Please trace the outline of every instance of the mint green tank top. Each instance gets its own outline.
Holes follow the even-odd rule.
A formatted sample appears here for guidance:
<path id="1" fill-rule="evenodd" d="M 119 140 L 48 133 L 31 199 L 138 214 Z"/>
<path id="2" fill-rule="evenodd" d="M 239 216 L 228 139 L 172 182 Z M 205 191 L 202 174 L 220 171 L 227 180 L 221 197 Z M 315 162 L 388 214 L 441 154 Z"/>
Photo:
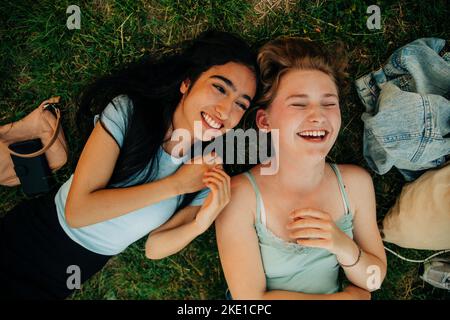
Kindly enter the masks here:
<path id="1" fill-rule="evenodd" d="M 244 173 L 250 181 L 256 194 L 256 216 L 255 227 L 258 237 L 261 256 L 266 278 L 266 288 L 268 291 L 273 290 L 279 290 L 292 291 L 313 294 L 329 294 L 339 291 L 338 275 L 339 267 L 336 256 L 325 249 L 308 247 L 292 242 L 287 242 L 274 234 L 266 227 L 266 216 L 265 209 L 262 197 L 253 175 L 249 171 Z M 350 213 L 348 197 L 338 167 L 334 164 L 330 164 L 337 177 L 345 210 L 345 213 L 336 221 L 336 225 L 351 238 L 353 238 L 353 215 Z"/>

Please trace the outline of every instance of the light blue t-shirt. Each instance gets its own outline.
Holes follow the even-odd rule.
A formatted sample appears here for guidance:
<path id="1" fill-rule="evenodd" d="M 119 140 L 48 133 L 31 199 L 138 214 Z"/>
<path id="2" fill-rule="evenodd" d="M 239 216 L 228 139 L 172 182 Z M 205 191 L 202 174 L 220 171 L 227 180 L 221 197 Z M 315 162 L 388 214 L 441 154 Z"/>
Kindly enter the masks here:
<path id="1" fill-rule="evenodd" d="M 73 174 L 61 187 L 55 196 L 55 200 L 59 221 L 63 229 L 72 240 L 89 250 L 102 255 L 115 255 L 125 250 L 128 246 L 146 235 L 163 224 L 172 217 L 182 200 L 182 195 L 173 197 L 148 206 L 113 219 L 80 228 L 72 228 L 68 226 L 65 217 L 65 206 L 68 193 L 73 179 Z M 94 123 L 99 120 L 113 136 L 121 149 L 125 133 L 127 116 L 132 108 L 132 104 L 128 97 L 122 95 L 113 99 L 114 104 L 110 103 L 100 115 L 95 116 Z M 172 174 L 187 160 L 187 155 L 182 158 L 174 158 L 161 147 L 158 152 L 159 162 L 158 171 L 154 180 L 159 180 Z M 115 187 L 125 187 L 133 185 L 135 181 L 144 175 L 149 168 L 151 161 L 145 170 L 137 174 L 124 182 L 113 185 Z M 210 190 L 206 187 L 197 195 L 189 205 L 194 206 L 201 206 Z"/>

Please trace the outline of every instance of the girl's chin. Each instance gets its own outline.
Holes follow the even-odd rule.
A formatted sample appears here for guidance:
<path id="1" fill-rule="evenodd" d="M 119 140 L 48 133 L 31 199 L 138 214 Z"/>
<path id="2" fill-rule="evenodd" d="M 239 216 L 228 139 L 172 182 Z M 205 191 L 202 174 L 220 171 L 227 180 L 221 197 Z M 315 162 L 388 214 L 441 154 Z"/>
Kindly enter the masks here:
<path id="1" fill-rule="evenodd" d="M 203 132 L 203 134 L 201 135 L 194 135 L 195 140 L 198 141 L 200 140 L 204 142 L 208 142 L 213 140 L 215 138 L 223 135 L 224 134 L 220 131 L 214 130 L 215 131 L 207 132 Z"/>
<path id="2" fill-rule="evenodd" d="M 306 160 L 309 161 L 323 161 L 325 158 L 326 160 L 327 153 L 311 152 L 312 153 L 305 152 L 307 153 L 302 153 L 301 157 Z"/>
<path id="3" fill-rule="evenodd" d="M 316 148 L 303 148 L 301 149 L 297 148 L 296 150 L 292 150 L 289 152 L 282 152 L 280 149 L 280 156 L 283 154 L 290 154 L 290 158 L 291 157 L 298 159 L 302 159 L 306 161 L 323 161 L 326 157 L 328 154 L 330 150 L 326 149 L 319 150 Z"/>

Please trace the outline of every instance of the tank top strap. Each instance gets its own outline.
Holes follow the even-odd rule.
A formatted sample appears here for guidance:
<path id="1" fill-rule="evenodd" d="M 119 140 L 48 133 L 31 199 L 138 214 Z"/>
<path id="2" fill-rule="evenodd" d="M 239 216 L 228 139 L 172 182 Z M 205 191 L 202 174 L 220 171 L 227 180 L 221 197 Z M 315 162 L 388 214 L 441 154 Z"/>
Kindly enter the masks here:
<path id="1" fill-rule="evenodd" d="M 261 194 L 256 182 L 256 181 L 251 171 L 248 171 L 243 174 L 249 179 L 249 180 L 254 190 L 256 197 L 256 223 L 260 223 L 261 221 L 265 226 L 266 224 L 266 218 L 265 209 Z"/>
<path id="2" fill-rule="evenodd" d="M 344 186 L 343 180 L 338 167 L 336 164 L 332 163 L 330 163 L 330 166 L 333 170 L 337 177 L 340 190 L 343 201 L 344 206 L 345 214 L 349 214 L 350 212 L 350 208 L 349 201 L 347 193 L 345 189 L 345 184 Z"/>

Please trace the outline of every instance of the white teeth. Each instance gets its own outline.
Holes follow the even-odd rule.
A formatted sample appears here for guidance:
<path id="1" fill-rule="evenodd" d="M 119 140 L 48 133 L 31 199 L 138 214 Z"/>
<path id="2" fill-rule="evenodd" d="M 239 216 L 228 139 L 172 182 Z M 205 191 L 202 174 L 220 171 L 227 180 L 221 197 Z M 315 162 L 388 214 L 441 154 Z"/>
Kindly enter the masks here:
<path id="1" fill-rule="evenodd" d="M 323 130 L 319 130 L 317 131 L 305 131 L 300 133 L 301 136 L 312 136 L 316 137 L 321 136 L 321 137 L 325 136 L 326 132 Z"/>
<path id="2" fill-rule="evenodd" d="M 219 129 L 221 126 L 221 124 L 220 124 L 215 121 L 207 114 L 202 112 L 202 115 L 205 120 L 208 124 L 209 125 L 214 128 L 217 129 Z"/>

